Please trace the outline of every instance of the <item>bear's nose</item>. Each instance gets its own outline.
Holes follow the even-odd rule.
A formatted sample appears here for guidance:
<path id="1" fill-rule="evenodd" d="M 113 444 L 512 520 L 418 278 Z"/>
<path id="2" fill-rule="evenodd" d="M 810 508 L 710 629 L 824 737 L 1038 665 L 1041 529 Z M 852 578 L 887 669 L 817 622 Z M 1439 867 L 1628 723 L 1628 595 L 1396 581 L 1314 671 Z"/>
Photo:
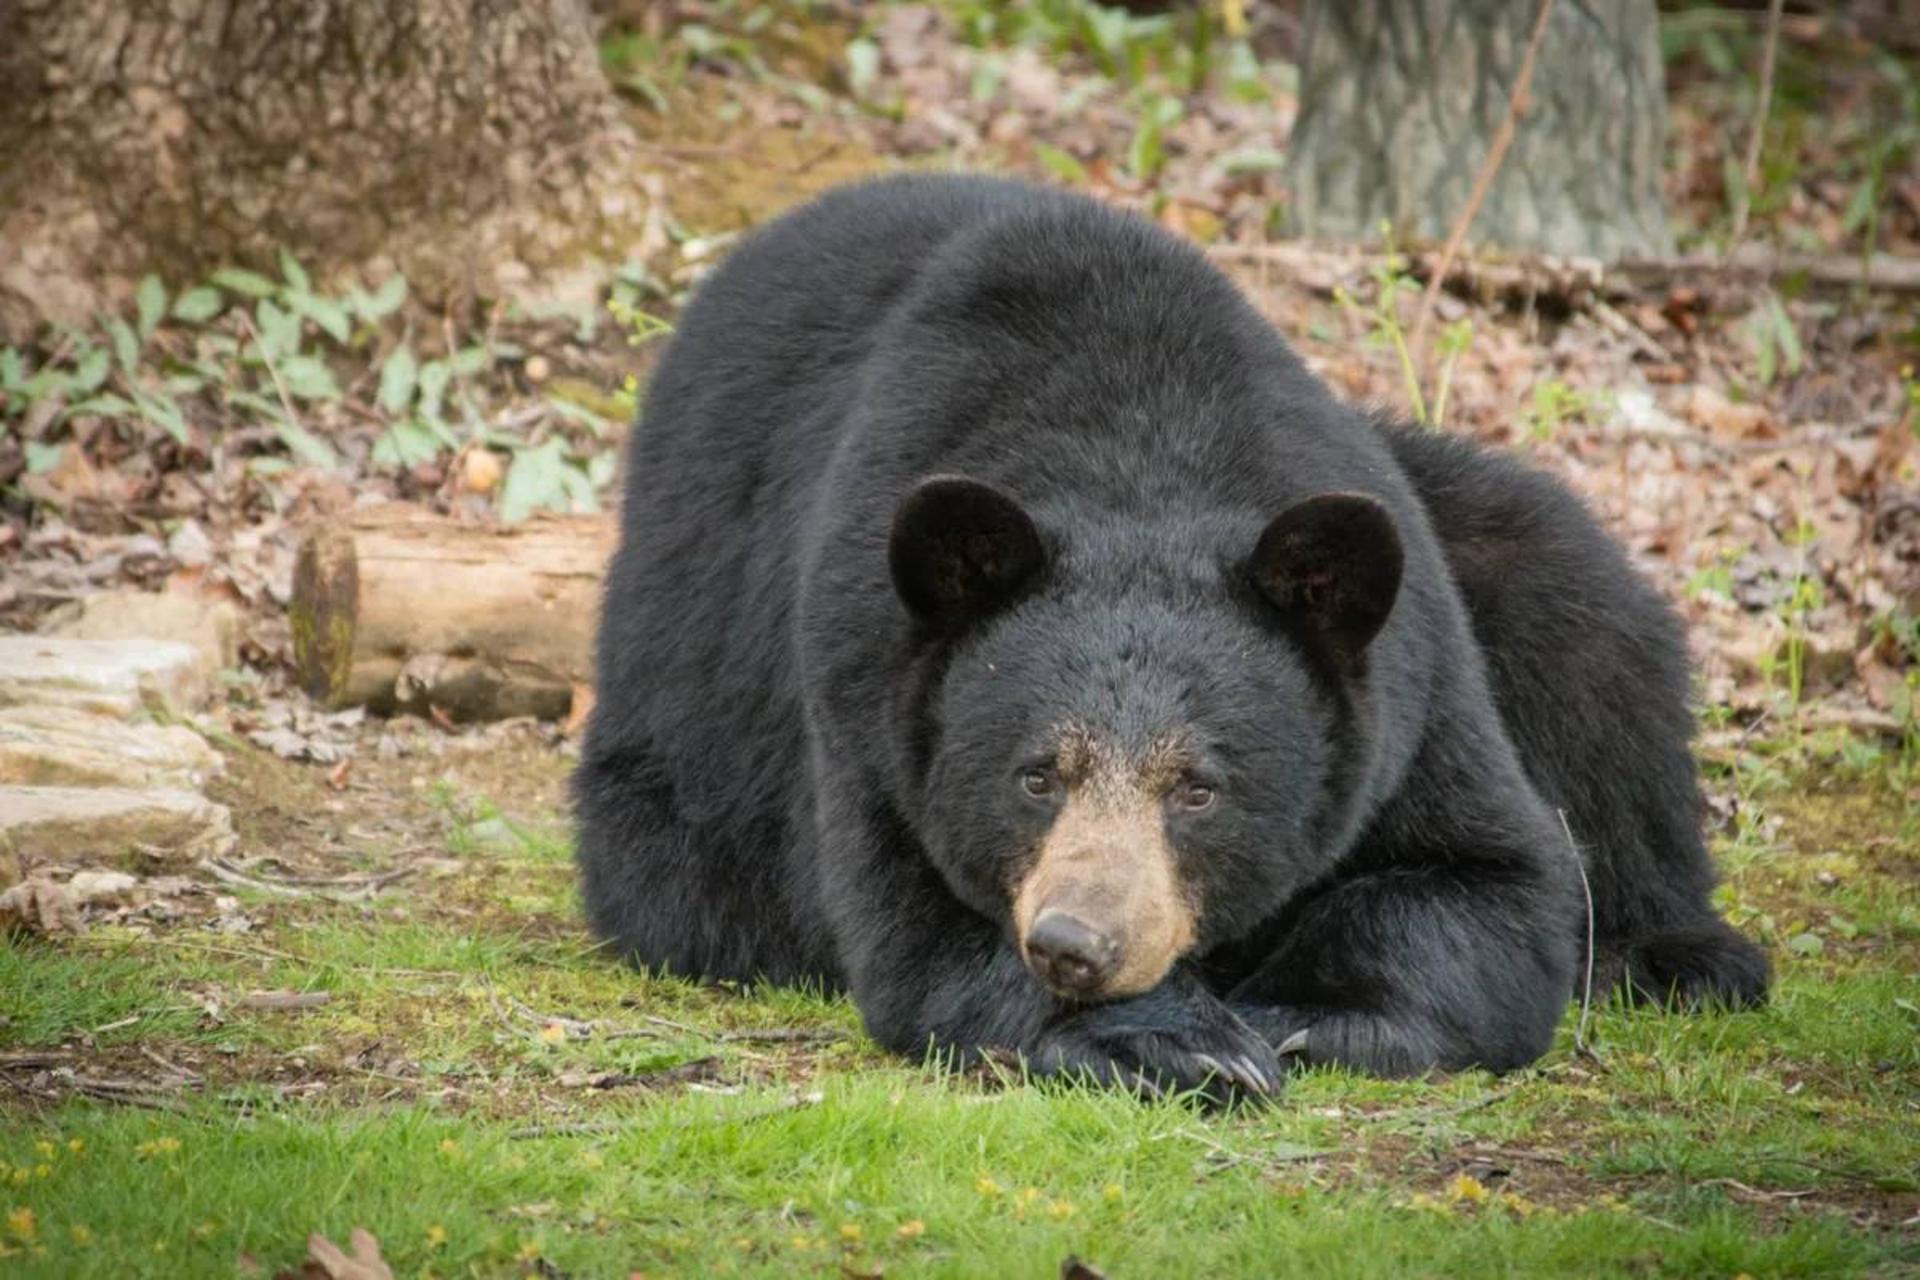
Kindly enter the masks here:
<path id="1" fill-rule="evenodd" d="M 1025 949 L 1029 966 L 1048 987 L 1061 994 L 1086 995 L 1096 991 L 1111 977 L 1120 951 L 1114 938 L 1076 917 L 1058 910 L 1044 911 L 1034 922 L 1025 940 Z"/>

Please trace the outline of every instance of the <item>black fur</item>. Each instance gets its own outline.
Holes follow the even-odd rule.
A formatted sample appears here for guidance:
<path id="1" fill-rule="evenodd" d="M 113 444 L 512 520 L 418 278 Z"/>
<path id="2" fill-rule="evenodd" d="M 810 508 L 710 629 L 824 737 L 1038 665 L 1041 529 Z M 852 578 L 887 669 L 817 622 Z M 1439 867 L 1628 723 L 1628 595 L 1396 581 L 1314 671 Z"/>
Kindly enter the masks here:
<path id="1" fill-rule="evenodd" d="M 1551 480 L 1468 444 L 1370 421 L 1337 401 L 1201 256 L 1148 224 L 1079 198 L 978 178 L 904 177 L 841 190 L 760 230 L 701 288 L 655 377 L 629 455 L 621 546 L 610 571 L 599 653 L 600 688 L 576 782 L 586 903 L 595 929 L 633 961 L 683 974 L 850 988 L 874 1036 L 899 1051 L 1013 1049 L 1039 1068 L 1156 1085 L 1271 1084 L 1281 1051 L 1384 1073 L 1524 1064 L 1544 1051 L 1577 979 L 1585 919 L 1580 883 L 1556 807 L 1584 850 L 1605 960 L 1646 994 L 1747 1003 L 1765 993 L 1765 960 L 1710 912 L 1678 625 L 1573 497 Z M 1068 719 L 1131 748 L 1172 727 L 1189 730 L 1220 801 L 1199 816 L 1168 811 L 1167 833 L 1197 913 L 1197 944 L 1161 986 L 1135 999 L 1079 1006 L 1047 993 L 1009 941 L 1009 886 L 1049 819 L 1014 783 Z M 902 500 L 936 474 L 977 482 L 932 492 L 940 520 Z"/>

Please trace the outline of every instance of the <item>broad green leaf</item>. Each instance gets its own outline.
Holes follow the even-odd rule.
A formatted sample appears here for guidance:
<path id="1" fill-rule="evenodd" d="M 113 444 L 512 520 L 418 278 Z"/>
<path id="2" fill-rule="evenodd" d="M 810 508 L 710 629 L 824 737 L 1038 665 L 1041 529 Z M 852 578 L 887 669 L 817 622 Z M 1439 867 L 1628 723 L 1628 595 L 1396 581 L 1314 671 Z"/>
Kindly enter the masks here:
<path id="1" fill-rule="evenodd" d="M 302 291 L 294 291 L 289 294 L 287 300 L 294 309 L 312 321 L 338 343 L 345 344 L 351 335 L 352 323 L 347 309 L 336 301 Z"/>
<path id="2" fill-rule="evenodd" d="M 276 425 L 276 433 L 294 457 L 307 465 L 323 469 L 334 469 L 338 464 L 338 459 L 332 447 L 297 424 L 283 417 Z"/>
<path id="3" fill-rule="evenodd" d="M 618 473 L 618 455 L 610 450 L 595 454 L 589 461 L 586 474 L 596 490 L 604 490 L 612 484 Z"/>
<path id="4" fill-rule="evenodd" d="M 375 444 L 371 459 L 376 466 L 397 470 L 433 461 L 440 453 L 442 444 L 428 428 L 416 421 L 409 420 L 394 424 Z"/>
<path id="5" fill-rule="evenodd" d="M 556 439 L 538 446 L 518 451 L 502 485 L 498 501 L 499 516 L 504 523 L 517 523 L 538 510 L 552 508 L 564 502 L 566 495 L 562 471 L 566 469 L 562 442 Z"/>
<path id="6" fill-rule="evenodd" d="M 331 371 L 325 363 L 313 356 L 296 355 L 279 362 L 276 369 L 289 395 L 305 400 L 336 400 L 341 396 L 341 390 Z"/>
<path id="7" fill-rule="evenodd" d="M 402 275 L 397 274 L 390 277 L 370 294 L 356 293 L 355 306 L 363 318 L 369 321 L 377 321 L 394 313 L 405 301 L 408 291 L 407 279 Z"/>
<path id="8" fill-rule="evenodd" d="M 0 350 L 0 389 L 12 394 L 20 390 L 26 379 L 24 358 L 21 352 L 16 348 L 10 346 Z"/>
<path id="9" fill-rule="evenodd" d="M 562 417 L 586 427 L 596 438 L 604 438 L 613 425 L 611 421 L 591 409 L 558 395 L 549 395 L 548 404 Z"/>
<path id="10" fill-rule="evenodd" d="M 487 368 L 491 362 L 491 353 L 484 345 L 470 345 L 459 350 L 450 358 L 449 364 L 453 373 L 457 376 L 470 376 Z"/>
<path id="11" fill-rule="evenodd" d="M 174 302 L 172 313 L 176 319 L 195 324 L 203 323 L 217 316 L 225 306 L 220 290 L 206 286 L 200 286 L 182 293 Z"/>
<path id="12" fill-rule="evenodd" d="M 238 268 L 226 268 L 214 272 L 210 278 L 211 283 L 227 290 L 255 299 L 269 298 L 280 292 L 280 286 L 258 273 Z"/>
<path id="13" fill-rule="evenodd" d="M 300 321 L 297 315 L 276 305 L 272 300 L 262 298 L 255 308 L 255 319 L 263 356 L 271 361 L 298 351 L 300 336 Z"/>
<path id="14" fill-rule="evenodd" d="M 451 379 L 451 369 L 445 361 L 435 360 L 426 363 L 419 371 L 419 414 L 429 420 L 438 420 L 441 416 L 445 392 Z"/>
<path id="15" fill-rule="evenodd" d="M 1825 948 L 1824 939 L 1817 933 L 1805 932 L 1794 936 L 1787 941 L 1787 949 L 1799 955 L 1808 956 L 1823 954 Z"/>
<path id="16" fill-rule="evenodd" d="M 121 396 L 109 394 L 88 398 L 68 406 L 65 412 L 65 417 L 84 414 L 101 416 L 124 415 L 136 412 L 136 405 Z"/>
<path id="17" fill-rule="evenodd" d="M 115 355 L 123 370 L 130 373 L 138 365 L 141 343 L 131 327 L 118 317 L 109 317 L 104 325 L 113 344 Z"/>
<path id="18" fill-rule="evenodd" d="M 44 474 L 58 465 L 65 446 L 57 443 L 52 444 L 29 440 L 25 444 L 25 459 L 28 472 L 37 475 Z"/>
<path id="19" fill-rule="evenodd" d="M 181 409 L 168 397 L 136 389 L 133 393 L 134 405 L 143 419 L 167 432 L 177 443 L 186 444 L 189 437 L 188 427 Z"/>
<path id="20" fill-rule="evenodd" d="M 164 285 L 156 275 L 149 274 L 142 279 L 136 294 L 138 333 L 143 340 L 150 338 L 166 311 L 167 295 Z"/>
<path id="21" fill-rule="evenodd" d="M 71 393 L 89 394 L 104 384 L 111 371 L 112 360 L 107 351 L 99 347 L 87 347 L 77 361 L 70 385 Z"/>
<path id="22" fill-rule="evenodd" d="M 410 348 L 403 344 L 395 349 L 383 362 L 377 399 L 380 406 L 392 414 L 402 414 L 412 401 L 418 382 L 419 371 L 417 361 Z"/>
<path id="23" fill-rule="evenodd" d="M 278 401 L 244 388 L 229 387 L 224 394 L 228 404 L 251 410 L 270 421 L 277 423 L 285 420 L 284 408 Z"/>
<path id="24" fill-rule="evenodd" d="M 561 485 L 573 511 L 586 514 L 596 514 L 600 509 L 593 483 L 587 473 L 577 466 L 568 463 L 560 468 Z"/>
<path id="25" fill-rule="evenodd" d="M 310 291 L 311 283 L 307 273 L 295 257 L 283 248 L 279 254 L 279 262 L 283 277 L 294 292 L 301 293 Z"/>

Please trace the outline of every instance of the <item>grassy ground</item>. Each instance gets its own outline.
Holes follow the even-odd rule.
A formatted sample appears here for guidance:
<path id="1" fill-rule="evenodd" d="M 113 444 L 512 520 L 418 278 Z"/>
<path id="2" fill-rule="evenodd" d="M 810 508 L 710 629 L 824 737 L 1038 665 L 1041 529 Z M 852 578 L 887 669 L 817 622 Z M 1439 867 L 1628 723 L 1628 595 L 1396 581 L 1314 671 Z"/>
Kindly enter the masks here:
<path id="1" fill-rule="evenodd" d="M 1281 1104 L 1232 1114 L 926 1069 L 878 1054 L 846 1002 L 787 991 L 742 992 L 637 978 L 592 952 L 577 926 L 559 799 L 564 761 L 539 744 L 521 743 L 424 770 L 406 761 L 368 769 L 345 798 L 328 796 L 317 771 L 241 755 L 225 786 L 250 798 L 242 834 L 339 871 L 421 866 L 367 900 L 240 893 L 248 933 L 183 926 L 97 929 L 77 942 L 0 942 L 0 1163 L 0 1272 L 45 1276 L 217 1274 L 297 1265 L 309 1233 L 371 1229 L 398 1274 L 780 1274 L 1045 1276 L 1074 1254 L 1114 1276 L 1614 1274 L 1795 1275 L 1920 1273 L 1920 822 L 1878 769 L 1747 769 L 1736 836 L 1721 843 L 1730 911 L 1777 944 L 1779 998 L 1760 1014 L 1682 1018 L 1598 1008 L 1580 1053 L 1571 1015 L 1557 1051 L 1527 1073 L 1387 1084 L 1324 1071 L 1301 1076 Z M 306 1009 L 247 1007 L 255 991 L 327 993 Z M 386 847 L 335 853 L 371 827 L 386 832 Z"/>

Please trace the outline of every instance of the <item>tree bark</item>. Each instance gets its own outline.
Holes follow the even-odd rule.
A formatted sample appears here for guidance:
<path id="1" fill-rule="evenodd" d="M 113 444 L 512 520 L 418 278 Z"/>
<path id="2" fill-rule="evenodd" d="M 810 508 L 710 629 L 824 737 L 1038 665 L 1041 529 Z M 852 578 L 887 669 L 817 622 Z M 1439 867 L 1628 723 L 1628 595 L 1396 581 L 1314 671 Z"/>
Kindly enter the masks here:
<path id="1" fill-rule="evenodd" d="M 363 705 L 379 713 L 440 711 L 459 722 L 521 715 L 563 719 L 592 678 L 592 650 L 604 569 L 615 539 L 614 522 L 602 517 L 544 517 L 508 529 L 468 525 L 400 503 L 364 508 L 307 532 L 298 554 L 290 610 L 297 678 L 308 694 L 333 707 Z"/>
<path id="2" fill-rule="evenodd" d="M 1537 5 L 1524 0 L 1316 0 L 1308 8 L 1302 57 L 1301 110 L 1288 151 L 1293 221 L 1303 234 L 1325 239 L 1374 240 L 1384 220 L 1401 239 L 1443 241 L 1464 205 L 1490 141 L 1507 111 Z M 1596 259 L 1664 255 L 1672 249 L 1660 187 L 1665 127 L 1664 77 L 1654 0 L 1556 0 L 1513 144 L 1470 231 L 1470 241 Z"/>
<path id="3" fill-rule="evenodd" d="M 100 304 L 100 281 L 157 270 L 177 283 L 210 266 L 271 263 L 281 248 L 312 261 L 355 265 L 382 254 L 426 288 L 490 284 L 485 270 L 516 257 L 538 260 L 630 230 L 642 211 L 623 202 L 622 154 L 631 143 L 598 63 L 594 27 L 580 0 L 11 0 L 0 9 L 0 280 L 0 321 L 17 330 L 26 316 L 77 322 Z"/>

